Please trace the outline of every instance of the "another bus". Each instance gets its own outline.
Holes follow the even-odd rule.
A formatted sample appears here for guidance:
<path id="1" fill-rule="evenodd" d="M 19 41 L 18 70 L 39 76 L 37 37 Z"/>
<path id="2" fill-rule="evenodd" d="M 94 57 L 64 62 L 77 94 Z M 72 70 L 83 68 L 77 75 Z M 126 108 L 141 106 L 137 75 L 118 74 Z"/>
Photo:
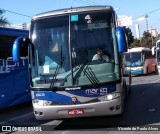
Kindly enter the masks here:
<path id="1" fill-rule="evenodd" d="M 159 39 L 156 43 L 156 54 L 157 64 L 157 68 L 159 76 L 160 78 L 160 41 Z"/>
<path id="2" fill-rule="evenodd" d="M 121 59 L 121 54 L 127 50 L 126 36 L 122 27 L 116 27 L 116 15 L 114 9 L 110 6 L 91 6 L 89 7 L 83 7 L 58 10 L 40 14 L 33 17 L 31 22 L 30 39 L 17 38 L 14 43 L 12 52 L 14 61 L 18 61 L 19 57 L 18 48 L 21 44 L 25 44 L 29 46 L 29 68 L 32 100 L 35 117 L 39 120 L 53 119 L 78 117 L 95 116 L 110 115 L 123 114 L 126 99 L 131 82 L 127 79 L 123 78 Z M 110 59 L 109 61 L 101 60 L 91 60 L 96 52 L 97 48 L 103 48 L 103 50 Z"/>
<path id="3" fill-rule="evenodd" d="M 140 47 L 136 47 L 138 48 L 134 48 L 128 49 L 128 52 L 126 53 L 124 53 L 123 61 L 124 69 L 123 71 L 124 75 L 127 75 L 131 73 L 133 75 L 147 74 L 149 73 L 156 72 L 157 66 L 157 64 L 156 59 L 154 55 L 152 55 L 152 50 L 150 48 Z"/>
<path id="4" fill-rule="evenodd" d="M 21 52 L 20 56 L 20 60 L 17 62 L 12 61 L 12 49 L 13 43 L 16 38 L 20 36 L 25 37 L 29 37 L 29 31 L 27 30 L 23 30 L 11 28 L 6 28 L 0 27 L 0 109 L 3 109 L 12 106 L 29 101 L 31 101 L 31 96 L 29 88 L 28 66 L 28 61 L 26 49 L 28 47 L 22 47 L 20 52 Z"/>

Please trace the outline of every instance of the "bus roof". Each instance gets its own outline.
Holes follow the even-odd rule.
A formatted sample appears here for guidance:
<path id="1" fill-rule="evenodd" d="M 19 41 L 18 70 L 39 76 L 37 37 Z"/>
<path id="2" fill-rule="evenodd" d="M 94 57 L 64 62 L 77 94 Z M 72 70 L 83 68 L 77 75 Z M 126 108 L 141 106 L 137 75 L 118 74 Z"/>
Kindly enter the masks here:
<path id="1" fill-rule="evenodd" d="M 138 47 L 134 48 L 128 49 L 128 52 L 138 52 L 147 51 L 151 51 L 151 49 L 150 48 L 142 47 Z"/>
<path id="2" fill-rule="evenodd" d="M 25 36 L 25 37 L 29 36 L 29 31 L 28 30 L 20 29 L 10 28 L 0 27 L 0 35 L 4 35 L 13 36 Z"/>
<path id="3" fill-rule="evenodd" d="M 89 11 L 104 10 L 109 10 L 114 11 L 113 7 L 111 6 L 86 6 L 82 7 L 68 8 L 64 9 L 56 10 L 51 11 L 39 14 L 36 15 L 31 18 L 34 20 L 45 17 L 50 16 L 59 15 L 64 14 L 68 14 L 82 12 Z"/>

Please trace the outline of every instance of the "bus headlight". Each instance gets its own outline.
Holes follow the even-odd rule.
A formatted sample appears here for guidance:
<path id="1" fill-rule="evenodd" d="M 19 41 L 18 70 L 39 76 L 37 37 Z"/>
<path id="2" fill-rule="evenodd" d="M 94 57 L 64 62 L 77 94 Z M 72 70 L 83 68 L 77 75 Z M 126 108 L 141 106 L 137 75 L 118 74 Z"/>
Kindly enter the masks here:
<path id="1" fill-rule="evenodd" d="M 107 101 L 115 99 L 119 97 L 120 97 L 120 93 L 112 93 L 114 94 L 110 94 L 103 96 L 99 97 L 98 99 L 101 101 Z"/>
<path id="2" fill-rule="evenodd" d="M 38 105 L 42 106 L 46 106 L 51 105 L 52 102 L 51 101 L 43 100 L 36 100 L 38 99 L 32 101 L 32 102 Z"/>

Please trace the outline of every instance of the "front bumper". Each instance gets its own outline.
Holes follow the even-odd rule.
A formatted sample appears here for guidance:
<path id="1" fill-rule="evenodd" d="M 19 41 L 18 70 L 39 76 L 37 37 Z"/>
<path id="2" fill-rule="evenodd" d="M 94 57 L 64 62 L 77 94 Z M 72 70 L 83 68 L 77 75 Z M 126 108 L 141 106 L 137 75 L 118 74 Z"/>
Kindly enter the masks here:
<path id="1" fill-rule="evenodd" d="M 59 119 L 67 118 L 84 117 L 95 116 L 112 115 L 121 114 L 123 111 L 123 105 L 122 98 L 120 97 L 113 100 L 100 102 L 94 103 L 85 104 L 71 105 L 62 105 L 42 106 L 38 105 L 35 103 L 33 103 L 33 107 L 35 116 L 37 120 L 42 120 Z M 73 109 L 83 109 L 84 113 L 79 115 L 70 115 L 68 114 L 68 110 L 72 110 Z"/>
<path id="2" fill-rule="evenodd" d="M 133 75 L 137 75 L 144 74 L 144 71 L 141 69 L 134 70 L 130 69 L 132 70 L 125 70 L 124 73 L 125 75 L 129 75 L 131 73 Z"/>

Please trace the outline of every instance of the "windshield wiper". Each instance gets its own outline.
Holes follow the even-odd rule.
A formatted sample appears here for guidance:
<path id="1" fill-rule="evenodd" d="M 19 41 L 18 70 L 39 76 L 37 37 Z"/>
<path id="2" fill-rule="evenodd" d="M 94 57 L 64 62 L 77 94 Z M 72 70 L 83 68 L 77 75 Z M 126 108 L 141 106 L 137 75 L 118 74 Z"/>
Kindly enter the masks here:
<path id="1" fill-rule="evenodd" d="M 60 67 L 61 69 L 64 59 L 64 57 L 62 55 L 62 44 L 61 46 L 61 52 L 59 61 L 57 67 L 56 67 L 54 75 L 50 85 L 49 89 L 52 90 L 54 89 L 54 85 L 57 80 L 57 78 L 56 80 Z"/>
<path id="2" fill-rule="evenodd" d="M 90 67 L 89 69 L 88 65 L 90 64 L 90 62 L 86 64 L 79 65 L 79 72 L 78 70 L 77 75 L 80 75 L 82 71 L 87 78 L 92 84 L 94 86 L 97 88 L 98 87 L 100 87 L 99 81 L 96 77 L 94 73 L 91 69 Z M 85 68 L 84 68 L 86 66 L 88 67 Z M 76 77 L 75 75 L 74 79 Z"/>
<path id="3" fill-rule="evenodd" d="M 83 70 L 84 73 L 92 84 L 93 84 L 96 88 L 101 86 L 100 85 L 99 83 L 100 83 L 96 76 L 95 75 L 91 68 L 88 67 Z M 87 70 L 88 70 L 88 71 L 87 72 Z"/>

